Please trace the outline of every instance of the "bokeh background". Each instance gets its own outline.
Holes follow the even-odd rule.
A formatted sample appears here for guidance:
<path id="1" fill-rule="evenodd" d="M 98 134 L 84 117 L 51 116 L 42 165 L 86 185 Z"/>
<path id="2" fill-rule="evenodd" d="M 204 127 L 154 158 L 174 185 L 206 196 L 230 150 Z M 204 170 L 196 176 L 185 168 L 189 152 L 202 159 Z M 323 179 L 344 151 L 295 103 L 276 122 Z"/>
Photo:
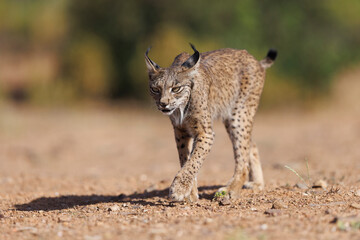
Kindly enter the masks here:
<path id="1" fill-rule="evenodd" d="M 82 239 L 87 240 L 134 239 L 359 239 L 359 228 L 351 230 L 349 222 L 339 223 L 350 216 L 359 216 L 360 186 L 360 0 L 354 0 L 177 0 L 0 0 L 0 239 Z M 235 205 L 222 206 L 211 200 L 219 187 L 227 183 L 234 170 L 232 146 L 221 121 L 214 122 L 215 143 L 198 176 L 200 204 L 194 205 L 173 204 L 167 199 L 168 189 L 180 167 L 171 124 L 168 118 L 157 111 L 148 93 L 148 81 L 143 53 L 151 45 L 150 57 L 161 66 L 168 67 L 179 52 L 192 52 L 189 41 L 201 52 L 228 47 L 247 50 L 258 59 L 262 59 L 270 48 L 276 48 L 279 54 L 275 63 L 267 72 L 266 82 L 252 137 L 259 148 L 266 186 L 264 191 L 244 190 L 244 194 Z M 278 198 L 283 201 L 286 207 L 269 214 L 264 214 Z M 321 180 L 326 189 L 306 189 L 316 185 L 317 180 Z M 303 176 L 303 181 L 285 165 Z"/>
<path id="2" fill-rule="evenodd" d="M 300 2 L 293 0 L 261 1 L 257 0 L 196 1 L 138 0 L 129 1 L 107 0 L 61 0 L 38 0 L 28 1 L 1 0 L 0 8 L 0 99 L 35 104 L 51 104 L 74 103 L 80 100 L 112 101 L 117 100 L 138 100 L 143 103 L 148 102 L 147 79 L 143 55 L 149 45 L 153 46 L 150 57 L 161 66 L 168 67 L 177 54 L 185 51 L 192 52 L 187 42 L 191 42 L 202 52 L 226 47 L 246 49 L 258 59 L 263 58 L 270 47 L 278 49 L 279 55 L 276 64 L 270 71 L 262 102 L 263 107 L 278 106 L 293 103 L 303 105 L 316 99 L 330 97 L 335 76 L 345 69 L 357 65 L 360 59 L 360 2 L 356 0 L 341 1 L 331 0 L 310 1 L 306 0 Z"/>

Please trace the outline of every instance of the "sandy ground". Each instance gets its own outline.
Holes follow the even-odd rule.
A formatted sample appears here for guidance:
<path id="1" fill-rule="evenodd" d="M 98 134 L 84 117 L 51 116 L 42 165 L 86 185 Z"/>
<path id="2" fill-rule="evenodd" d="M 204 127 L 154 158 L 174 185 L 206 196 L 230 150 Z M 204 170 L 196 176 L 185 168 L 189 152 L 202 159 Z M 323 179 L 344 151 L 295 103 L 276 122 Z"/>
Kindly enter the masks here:
<path id="1" fill-rule="evenodd" d="M 241 199 L 222 205 L 212 200 L 216 190 L 230 179 L 234 165 L 231 144 L 221 123 L 215 123 L 216 142 L 198 177 L 200 200 L 196 203 L 171 203 L 167 197 L 169 186 L 179 167 L 173 134 L 169 120 L 154 109 L 145 109 L 129 107 L 106 108 L 96 107 L 76 109 L 40 109 L 2 105 L 0 109 L 0 239 L 81 239 L 88 240 L 125 239 L 360 239 L 360 112 L 358 108 L 352 108 L 339 103 L 311 111 L 293 111 L 259 112 L 254 131 L 254 138 L 260 150 L 266 184 L 265 191 L 244 190 Z M 312 187 L 317 180 L 323 180 L 328 186 L 306 189 L 306 184 Z M 304 176 L 305 183 L 284 165 L 288 166 Z M 308 177 L 306 163 L 310 166 Z"/>

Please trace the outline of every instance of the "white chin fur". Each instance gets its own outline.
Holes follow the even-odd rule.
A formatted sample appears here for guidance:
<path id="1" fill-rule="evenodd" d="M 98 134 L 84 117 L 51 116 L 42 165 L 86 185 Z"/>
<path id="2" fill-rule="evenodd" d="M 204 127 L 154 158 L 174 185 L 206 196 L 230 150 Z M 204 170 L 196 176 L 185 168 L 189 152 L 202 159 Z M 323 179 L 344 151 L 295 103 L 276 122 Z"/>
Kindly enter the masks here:
<path id="1" fill-rule="evenodd" d="M 177 125 L 181 125 L 185 116 L 184 115 L 184 110 L 182 106 L 181 106 L 175 110 L 171 116 L 172 121 L 173 119 L 173 124 Z"/>

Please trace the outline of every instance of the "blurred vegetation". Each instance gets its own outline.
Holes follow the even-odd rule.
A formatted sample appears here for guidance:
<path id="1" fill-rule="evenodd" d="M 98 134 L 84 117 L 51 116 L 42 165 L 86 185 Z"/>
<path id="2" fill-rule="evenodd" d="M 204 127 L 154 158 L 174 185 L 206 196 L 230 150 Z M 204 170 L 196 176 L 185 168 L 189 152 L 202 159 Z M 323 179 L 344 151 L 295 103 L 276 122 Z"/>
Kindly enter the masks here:
<path id="1" fill-rule="evenodd" d="M 7 96 L 17 99 L 29 98 L 39 102 L 48 101 L 61 101 L 82 98 L 109 99 L 128 98 L 143 99 L 148 97 L 146 70 L 143 57 L 144 52 L 148 46 L 152 45 L 151 58 L 161 66 L 167 67 L 178 53 L 185 51 L 192 52 L 187 42 L 193 42 L 200 52 L 226 47 L 246 49 L 258 59 L 263 58 L 270 47 L 276 48 L 279 53 L 276 65 L 271 69 L 264 95 L 265 102 L 296 101 L 326 93 L 331 85 L 334 74 L 341 69 L 360 60 L 360 2 L 356 0 L 341 1 L 329 0 L 310 1 L 280 0 L 275 1 L 263 0 L 190 1 L 146 0 L 120 1 L 114 0 L 61 0 L 35 0 L 31 1 L 11 0 L 1 0 L 0 8 L 0 95 Z"/>

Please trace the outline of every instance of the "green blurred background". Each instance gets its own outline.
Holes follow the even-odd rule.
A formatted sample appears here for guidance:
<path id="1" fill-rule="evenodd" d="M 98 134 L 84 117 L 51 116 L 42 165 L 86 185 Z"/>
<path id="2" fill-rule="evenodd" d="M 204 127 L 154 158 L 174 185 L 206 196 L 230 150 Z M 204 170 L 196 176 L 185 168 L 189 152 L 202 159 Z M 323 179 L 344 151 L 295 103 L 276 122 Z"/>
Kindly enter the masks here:
<path id="1" fill-rule="evenodd" d="M 178 53 L 186 51 L 192 53 L 188 43 L 192 42 L 201 52 L 227 47 L 242 49 L 246 49 L 258 59 L 263 58 L 269 48 L 276 48 L 279 53 L 276 63 L 269 71 L 262 104 L 268 106 L 308 101 L 320 97 L 328 96 L 334 77 L 340 70 L 358 63 L 360 59 L 360 0 L 339 1 L 333 0 L 304 1 L 286 0 L 241 0 L 211 1 L 125 0 L 31 0 L 1 0 L 0 5 L 0 99 L 40 104 L 72 102 L 85 99 L 110 101 L 122 99 L 148 101 L 147 78 L 143 55 L 149 45 L 153 46 L 150 57 L 161 66 L 167 67 Z"/>

